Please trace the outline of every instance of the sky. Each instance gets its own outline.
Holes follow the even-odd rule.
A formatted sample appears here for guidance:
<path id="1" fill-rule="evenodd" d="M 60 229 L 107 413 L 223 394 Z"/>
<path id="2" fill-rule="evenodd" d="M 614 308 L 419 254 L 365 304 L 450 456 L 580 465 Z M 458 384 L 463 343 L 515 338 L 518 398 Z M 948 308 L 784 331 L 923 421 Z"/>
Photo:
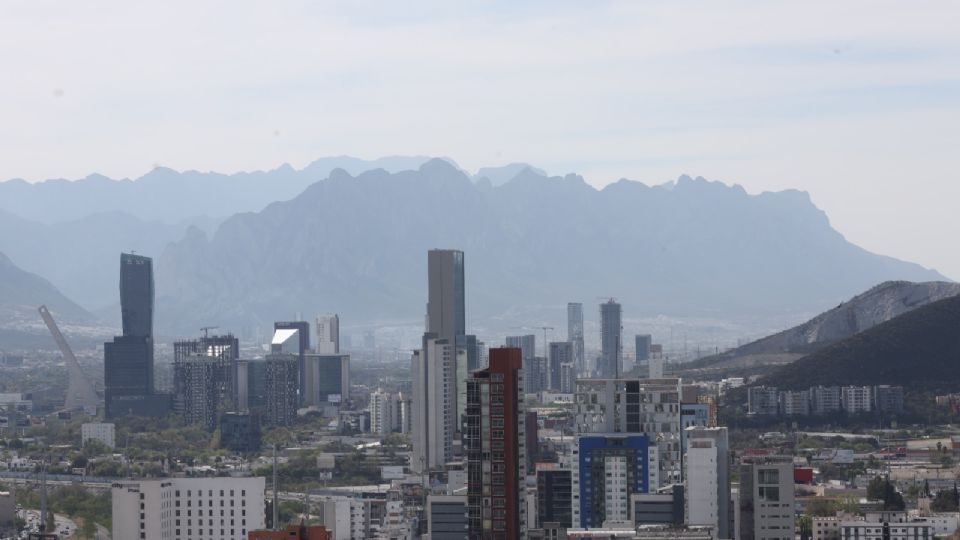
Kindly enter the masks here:
<path id="1" fill-rule="evenodd" d="M 321 156 L 435 155 L 449 157 L 468 170 L 522 160 L 558 175 L 576 171 L 597 188 L 624 177 L 654 185 L 687 174 L 742 185 L 750 194 L 791 188 L 805 190 L 846 238 L 866 249 L 919 263 L 959 280 L 960 182 L 960 1 L 661 1 L 345 2 L 285 1 L 162 2 L 6 0 L 0 8 L 0 178 L 79 178 L 95 172 L 118 178 L 140 176 L 156 166 L 225 172 L 272 168 L 287 162 L 298 168 Z"/>

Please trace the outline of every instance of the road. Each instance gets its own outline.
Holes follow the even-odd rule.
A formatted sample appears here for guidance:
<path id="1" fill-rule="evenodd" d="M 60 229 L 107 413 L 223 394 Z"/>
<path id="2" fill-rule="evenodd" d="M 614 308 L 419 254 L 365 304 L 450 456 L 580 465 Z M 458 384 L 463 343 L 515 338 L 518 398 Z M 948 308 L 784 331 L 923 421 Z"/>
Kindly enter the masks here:
<path id="1" fill-rule="evenodd" d="M 54 532 L 62 538 L 66 538 L 78 529 L 76 525 L 69 517 L 59 514 L 54 515 L 55 528 Z M 26 522 L 29 530 L 36 532 L 39 526 L 40 520 L 40 511 L 33 509 L 26 509 L 21 511 L 21 515 Z"/>

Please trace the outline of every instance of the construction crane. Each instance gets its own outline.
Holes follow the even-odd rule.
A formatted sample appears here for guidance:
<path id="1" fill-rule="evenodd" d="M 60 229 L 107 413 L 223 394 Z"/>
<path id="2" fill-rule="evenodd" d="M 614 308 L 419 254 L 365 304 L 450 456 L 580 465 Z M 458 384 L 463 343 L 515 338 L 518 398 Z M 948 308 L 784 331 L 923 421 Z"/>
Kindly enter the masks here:
<path id="1" fill-rule="evenodd" d="M 204 335 L 204 338 L 208 338 L 208 331 L 210 330 L 219 329 L 219 326 L 205 326 L 200 328 Z"/>
<path id="2" fill-rule="evenodd" d="M 63 355 L 65 363 L 69 371 L 69 380 L 65 403 L 65 410 L 74 410 L 79 409 L 96 414 L 97 407 L 99 400 L 92 384 L 83 372 L 75 356 L 45 305 L 41 305 L 38 309 L 41 316 Z"/>

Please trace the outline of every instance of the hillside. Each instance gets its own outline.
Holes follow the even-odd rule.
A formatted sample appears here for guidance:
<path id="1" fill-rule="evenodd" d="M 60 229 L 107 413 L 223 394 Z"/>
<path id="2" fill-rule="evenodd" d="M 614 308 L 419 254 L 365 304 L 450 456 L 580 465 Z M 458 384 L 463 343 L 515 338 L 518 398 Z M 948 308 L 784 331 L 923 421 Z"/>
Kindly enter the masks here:
<path id="1" fill-rule="evenodd" d="M 561 313 L 566 301 L 615 296 L 623 303 L 625 313 L 707 317 L 816 312 L 878 282 L 893 279 L 924 281 L 944 279 L 939 274 L 916 265 L 868 252 L 846 241 L 804 192 L 792 191 L 748 195 L 741 187 L 683 177 L 674 183 L 654 187 L 624 179 L 598 191 L 576 175 L 547 178 L 528 168 L 502 186 L 476 182 L 445 160 L 431 160 L 413 172 L 368 171 L 355 177 L 339 169 L 289 201 L 276 202 L 255 213 L 240 213 L 224 221 L 211 237 L 196 229 L 164 251 L 157 266 L 158 324 L 177 330 L 218 323 L 236 328 L 266 327 L 273 319 L 322 310 L 338 311 L 345 321 L 422 321 L 426 292 L 426 250 L 438 247 L 454 247 L 466 251 L 468 323 L 542 320 L 546 313 Z"/>
<path id="2" fill-rule="evenodd" d="M 47 305 L 61 329 L 69 338 L 71 343 L 91 346 L 112 331 L 108 328 L 99 326 L 94 317 L 61 293 L 45 279 L 23 270 L 17 266 L 4 254 L 0 252 L 0 351 L 40 348 L 52 349 L 56 347 L 36 309 L 42 304 Z"/>
<path id="3" fill-rule="evenodd" d="M 955 390 L 960 382 L 960 309 L 960 297 L 951 297 L 918 308 L 844 340 L 832 344 L 762 378 L 758 383 L 785 389 L 803 389 L 818 385 L 850 384 L 855 385 L 894 384 L 917 390 Z"/>
<path id="4" fill-rule="evenodd" d="M 837 341 L 847 338 L 924 305 L 960 294 L 960 283 L 934 282 L 915 283 L 900 281 L 891 281 L 882 283 L 819 315 L 802 324 L 718 355 L 707 357 L 685 365 L 683 372 L 689 375 L 703 378 L 734 374 L 739 375 L 758 373 L 793 361 Z"/>

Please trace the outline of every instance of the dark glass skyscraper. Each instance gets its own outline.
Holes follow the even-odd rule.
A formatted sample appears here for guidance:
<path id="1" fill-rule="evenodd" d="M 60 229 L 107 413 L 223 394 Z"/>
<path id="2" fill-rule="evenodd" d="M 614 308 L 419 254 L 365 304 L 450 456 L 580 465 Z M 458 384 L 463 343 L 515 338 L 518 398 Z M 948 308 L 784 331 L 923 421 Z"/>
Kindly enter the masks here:
<path id="1" fill-rule="evenodd" d="M 158 416 L 167 414 L 171 408 L 171 396 L 154 394 L 154 355 L 153 332 L 154 286 L 151 259 L 140 255 L 122 253 L 120 264 L 120 296 L 123 334 L 104 344 L 105 396 L 106 412 L 108 417 L 130 414 L 145 416 Z"/>
<path id="2" fill-rule="evenodd" d="M 135 336 L 152 338 L 153 330 L 154 296 L 154 284 L 151 259 L 140 255 L 121 253 L 120 292 L 122 319 L 122 330 L 125 337 Z"/>

